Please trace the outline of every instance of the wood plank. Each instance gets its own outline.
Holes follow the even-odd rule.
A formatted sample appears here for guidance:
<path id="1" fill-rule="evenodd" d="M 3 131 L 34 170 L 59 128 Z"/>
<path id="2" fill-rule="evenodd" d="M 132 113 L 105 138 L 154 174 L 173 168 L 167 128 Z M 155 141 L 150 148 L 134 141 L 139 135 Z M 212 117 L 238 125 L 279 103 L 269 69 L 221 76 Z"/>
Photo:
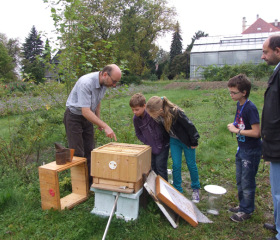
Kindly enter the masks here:
<path id="1" fill-rule="evenodd" d="M 133 156 L 141 154 L 144 151 L 148 148 L 150 147 L 146 145 L 126 144 L 127 143 L 110 143 L 97 148 L 93 149 L 93 152 L 98 151 L 98 152 L 109 153 L 116 153 L 120 154 L 133 155 Z"/>
<path id="2" fill-rule="evenodd" d="M 60 199 L 61 205 L 61 210 L 66 209 L 64 208 L 70 209 L 79 204 L 87 200 L 87 198 L 86 196 L 73 193 L 70 194 Z"/>
<path id="3" fill-rule="evenodd" d="M 109 185 L 103 184 L 97 184 L 93 183 L 91 187 L 99 189 L 111 191 L 115 192 L 128 193 L 130 194 L 134 192 L 134 189 L 128 189 L 130 188 L 122 189 L 120 187 L 116 186 Z"/>
<path id="4" fill-rule="evenodd" d="M 87 196 L 89 191 L 88 180 L 88 175 L 87 164 L 85 163 L 78 165 L 71 168 L 71 174 L 72 192 L 74 193 L 82 195 Z"/>
<path id="5" fill-rule="evenodd" d="M 54 161 L 50 163 L 40 166 L 39 169 L 47 169 L 52 170 L 58 172 L 60 172 L 68 169 L 72 167 L 80 164 L 84 162 L 86 162 L 86 158 L 83 158 L 74 156 L 72 162 L 68 162 L 65 164 L 61 165 L 57 165 L 56 162 L 57 161 Z"/>
<path id="6" fill-rule="evenodd" d="M 117 181 L 105 179 L 99 178 L 99 184 L 105 184 L 115 186 L 120 187 L 124 186 L 132 188 L 134 187 L 134 186 L 133 182 L 131 185 L 129 182 Z"/>

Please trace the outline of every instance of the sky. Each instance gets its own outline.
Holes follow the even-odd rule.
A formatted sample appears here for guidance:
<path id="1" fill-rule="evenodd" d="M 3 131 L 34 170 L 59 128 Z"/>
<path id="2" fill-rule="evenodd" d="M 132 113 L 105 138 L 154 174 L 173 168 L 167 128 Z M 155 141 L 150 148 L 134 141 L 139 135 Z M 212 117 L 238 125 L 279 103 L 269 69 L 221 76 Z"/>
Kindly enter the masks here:
<path id="1" fill-rule="evenodd" d="M 247 26 L 252 24 L 257 20 L 257 15 L 267 22 L 274 22 L 276 18 L 280 22 L 279 0 L 268 0 L 267 2 L 262 0 L 237 0 L 233 1 L 215 0 L 167 0 L 169 6 L 176 8 L 177 14 L 176 20 L 180 23 L 182 41 L 184 50 L 191 41 L 191 37 L 200 30 L 212 36 L 240 34 L 242 31 L 242 19 L 246 16 Z M 18 38 L 22 44 L 28 36 L 34 24 L 38 32 L 42 32 L 42 40 L 45 41 L 47 36 L 51 42 L 56 39 L 54 32 L 53 21 L 51 17 L 50 9 L 47 8 L 47 4 L 40 0 L 0 0 L 0 33 L 4 33 L 9 38 Z M 156 44 L 168 52 L 170 49 L 172 38 L 172 32 L 158 39 Z"/>

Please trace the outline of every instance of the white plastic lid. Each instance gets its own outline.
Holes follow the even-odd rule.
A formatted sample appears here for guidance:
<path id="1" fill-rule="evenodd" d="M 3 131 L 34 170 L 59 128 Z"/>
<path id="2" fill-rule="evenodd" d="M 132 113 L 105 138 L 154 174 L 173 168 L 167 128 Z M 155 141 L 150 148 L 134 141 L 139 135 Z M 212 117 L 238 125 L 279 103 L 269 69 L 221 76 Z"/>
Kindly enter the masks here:
<path id="1" fill-rule="evenodd" d="M 203 188 L 208 192 L 214 194 L 224 194 L 228 191 L 226 189 L 220 186 L 216 185 L 207 185 Z"/>

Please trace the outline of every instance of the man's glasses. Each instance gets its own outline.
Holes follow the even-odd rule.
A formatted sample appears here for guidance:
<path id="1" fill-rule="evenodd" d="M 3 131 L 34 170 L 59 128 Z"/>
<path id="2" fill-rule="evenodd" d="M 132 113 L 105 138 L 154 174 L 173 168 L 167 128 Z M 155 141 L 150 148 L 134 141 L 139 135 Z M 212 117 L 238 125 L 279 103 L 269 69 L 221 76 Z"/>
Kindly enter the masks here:
<path id="1" fill-rule="evenodd" d="M 113 84 L 114 85 L 118 83 L 118 81 L 117 80 L 113 80 L 113 79 L 109 73 L 107 71 L 107 73 L 111 79 Z"/>

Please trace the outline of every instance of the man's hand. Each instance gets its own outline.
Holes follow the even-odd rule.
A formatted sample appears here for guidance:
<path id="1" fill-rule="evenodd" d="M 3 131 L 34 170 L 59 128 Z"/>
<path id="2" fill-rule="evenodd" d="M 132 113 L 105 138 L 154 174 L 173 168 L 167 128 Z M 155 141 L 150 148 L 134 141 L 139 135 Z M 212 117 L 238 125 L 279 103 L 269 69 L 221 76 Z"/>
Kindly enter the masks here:
<path id="1" fill-rule="evenodd" d="M 112 139 L 113 138 L 114 138 L 116 142 L 117 140 L 116 136 L 113 130 L 107 125 L 104 129 L 106 136 Z"/>

